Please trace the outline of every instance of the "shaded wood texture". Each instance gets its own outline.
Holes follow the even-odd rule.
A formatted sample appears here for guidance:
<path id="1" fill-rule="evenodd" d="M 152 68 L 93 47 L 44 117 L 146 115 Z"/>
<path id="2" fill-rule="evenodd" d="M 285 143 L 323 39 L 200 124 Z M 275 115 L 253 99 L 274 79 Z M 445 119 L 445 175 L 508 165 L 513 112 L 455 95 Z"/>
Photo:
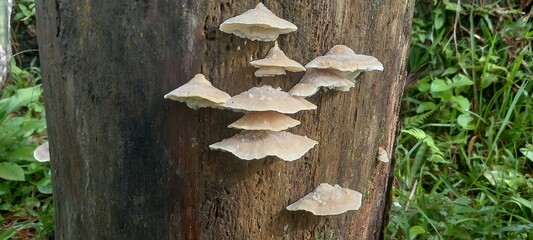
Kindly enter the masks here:
<path id="1" fill-rule="evenodd" d="M 393 163 L 380 163 L 376 160 L 379 145 L 392 154 L 397 133 L 399 104 L 406 76 L 405 66 L 408 49 L 413 0 L 365 1 L 356 0 L 278 1 L 263 1 L 275 14 L 297 24 L 299 31 L 279 37 L 280 47 L 293 59 L 304 64 L 337 44 L 346 44 L 358 53 L 373 55 L 383 62 L 386 71 L 362 74 L 354 89 L 347 93 L 329 91 L 309 98 L 319 109 L 293 115 L 303 123 L 290 131 L 319 141 L 319 145 L 298 161 L 286 162 L 274 158 L 252 161 L 241 161 L 227 153 L 209 150 L 208 145 L 234 135 L 238 131 L 225 127 L 242 114 L 210 109 L 191 110 L 184 104 L 162 99 L 164 94 L 186 82 L 197 73 L 202 73 L 218 87 L 234 95 L 255 86 L 270 84 L 288 90 L 298 82 L 303 73 L 290 73 L 286 76 L 262 79 L 254 78 L 250 60 L 264 57 L 273 43 L 248 41 L 219 31 L 218 26 L 222 21 L 255 6 L 256 0 L 228 1 L 165 1 L 161 0 L 135 1 L 82 0 L 76 1 L 46 0 L 37 2 L 38 29 L 53 172 L 57 239 L 322 239 L 377 239 L 382 237 L 387 215 Z M 305 212 L 287 212 L 285 207 L 308 193 L 322 182 L 334 183 L 362 192 L 365 201 L 359 211 L 331 217 L 317 217 Z"/>

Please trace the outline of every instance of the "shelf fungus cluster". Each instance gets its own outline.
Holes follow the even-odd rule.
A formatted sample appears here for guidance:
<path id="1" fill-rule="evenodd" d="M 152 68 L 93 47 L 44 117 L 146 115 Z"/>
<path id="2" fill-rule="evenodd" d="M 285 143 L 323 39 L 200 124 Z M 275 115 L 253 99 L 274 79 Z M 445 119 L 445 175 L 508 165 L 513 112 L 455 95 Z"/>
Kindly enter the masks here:
<path id="1" fill-rule="evenodd" d="M 320 88 L 330 89 L 344 92 L 355 86 L 355 82 L 358 75 L 364 71 L 383 70 L 383 65 L 375 58 L 371 56 L 355 54 L 353 50 L 344 45 L 336 45 L 329 50 L 324 56 L 320 56 L 314 59 L 305 66 L 307 72 L 298 84 L 289 91 L 292 95 L 304 97 L 311 96 L 318 92 Z"/>
<path id="2" fill-rule="evenodd" d="M 242 132 L 230 138 L 214 144 L 210 145 L 210 149 L 227 151 L 244 160 L 260 159 L 269 156 L 275 156 L 286 161 L 293 161 L 299 159 L 308 151 L 315 146 L 318 142 L 303 136 L 295 135 L 284 130 L 298 125 L 300 122 L 283 114 L 292 114 L 304 110 L 311 110 L 316 109 L 315 105 L 302 98 L 292 96 L 278 88 L 274 88 L 268 85 L 260 87 L 255 87 L 231 98 L 225 103 L 224 107 L 230 109 L 240 112 L 242 111 L 247 113 L 241 118 L 227 127 L 242 129 Z"/>
<path id="3" fill-rule="evenodd" d="M 246 113 L 243 117 L 232 123 L 227 127 L 242 130 L 232 137 L 210 145 L 210 149 L 229 152 L 243 160 L 251 160 L 274 156 L 286 161 L 298 160 L 319 142 L 303 136 L 295 135 L 285 130 L 297 126 L 301 122 L 286 115 L 306 110 L 313 110 L 318 107 L 303 98 L 313 95 L 323 88 L 346 92 L 355 86 L 356 78 L 363 71 L 384 70 L 382 65 L 375 57 L 357 54 L 347 46 L 337 45 L 331 48 L 325 55 L 315 58 L 304 67 L 297 62 L 288 58 L 280 48 L 276 40 L 280 35 L 296 31 L 297 27 L 288 21 L 278 17 L 260 2 L 255 8 L 224 21 L 219 27 L 221 31 L 252 40 L 275 42 L 265 58 L 249 62 L 253 66 L 259 69 L 253 74 L 258 77 L 270 77 L 278 75 L 285 75 L 286 71 L 297 72 L 306 71 L 301 81 L 288 92 L 268 85 L 252 88 L 233 97 L 215 87 L 201 74 L 197 74 L 187 83 L 165 95 L 164 98 L 184 102 L 192 109 L 208 107 Z M 322 183 L 315 190 L 296 202 L 286 207 L 289 211 L 305 210 L 317 215 L 335 215 L 361 208 L 362 193 L 338 186 Z M 380 156 L 381 162 L 386 158 Z"/>

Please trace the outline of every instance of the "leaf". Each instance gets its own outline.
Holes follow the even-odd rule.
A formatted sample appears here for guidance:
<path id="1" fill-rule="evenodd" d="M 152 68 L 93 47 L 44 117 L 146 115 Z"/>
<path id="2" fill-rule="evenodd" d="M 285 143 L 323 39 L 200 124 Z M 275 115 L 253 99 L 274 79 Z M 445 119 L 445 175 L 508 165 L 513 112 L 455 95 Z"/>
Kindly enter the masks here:
<path id="1" fill-rule="evenodd" d="M 442 92 L 447 91 L 451 89 L 451 86 L 447 84 L 444 80 L 440 79 L 435 79 L 431 84 L 431 92 Z"/>
<path id="2" fill-rule="evenodd" d="M 434 19 L 434 28 L 438 30 L 439 29 L 444 25 L 445 21 L 445 15 L 443 13 L 442 9 L 437 9 L 432 12 L 435 14 Z"/>
<path id="3" fill-rule="evenodd" d="M 52 194 L 53 190 L 52 185 L 52 181 L 50 175 L 47 175 L 39 181 L 36 184 L 39 191 L 40 192 L 44 194 Z"/>
<path id="4" fill-rule="evenodd" d="M 24 170 L 18 165 L 14 163 L 6 162 L 2 162 L 4 163 L 0 163 L 0 178 L 13 181 L 25 181 L 25 179 Z"/>
<path id="5" fill-rule="evenodd" d="M 463 74 L 457 74 L 459 75 L 455 75 L 452 79 L 452 85 L 455 87 L 469 86 L 474 84 L 474 82 L 467 76 Z"/>
<path id="6" fill-rule="evenodd" d="M 449 74 L 454 74 L 459 70 L 455 67 L 450 67 L 446 69 L 441 75 L 442 76 L 451 75 Z"/>
<path id="7" fill-rule="evenodd" d="M 416 112 L 418 113 L 422 113 L 428 111 L 432 111 L 436 109 L 437 107 L 438 106 L 434 103 L 432 102 L 422 102 L 417 108 Z"/>
<path id="8" fill-rule="evenodd" d="M 3 122 L 7 116 L 15 111 L 22 106 L 26 106 L 30 103 L 39 99 L 42 93 L 41 86 L 36 86 L 34 87 L 19 89 L 16 92 L 13 96 L 0 100 L 0 122 Z"/>
<path id="9" fill-rule="evenodd" d="M 28 161 L 34 161 L 33 152 L 37 146 L 33 145 L 24 145 L 22 146 L 18 146 L 11 148 L 11 151 L 4 155 L 4 158 L 11 161 L 23 160 Z"/>
<path id="10" fill-rule="evenodd" d="M 533 145 L 529 144 L 527 144 L 525 148 L 520 148 L 520 152 L 527 158 L 531 161 L 533 161 Z"/>
<path id="11" fill-rule="evenodd" d="M 515 201 L 520 207 L 526 207 L 533 210 L 533 202 L 528 200 L 521 197 L 514 196 L 510 198 Z"/>
<path id="12" fill-rule="evenodd" d="M 422 234 L 426 232 L 421 226 L 417 225 L 414 226 L 413 226 L 409 229 L 409 233 L 410 237 L 411 240 L 416 238 L 417 235 Z"/>
<path id="13" fill-rule="evenodd" d="M 457 119 L 457 122 L 460 127 L 467 130 L 471 130 L 470 129 L 468 126 L 468 124 L 474 119 L 468 114 L 464 113 L 464 114 L 459 115 Z"/>
<path id="14" fill-rule="evenodd" d="M 461 96 L 452 96 L 451 99 L 453 102 L 452 107 L 462 112 L 468 112 L 469 110 L 470 104 L 469 100 L 465 97 Z"/>

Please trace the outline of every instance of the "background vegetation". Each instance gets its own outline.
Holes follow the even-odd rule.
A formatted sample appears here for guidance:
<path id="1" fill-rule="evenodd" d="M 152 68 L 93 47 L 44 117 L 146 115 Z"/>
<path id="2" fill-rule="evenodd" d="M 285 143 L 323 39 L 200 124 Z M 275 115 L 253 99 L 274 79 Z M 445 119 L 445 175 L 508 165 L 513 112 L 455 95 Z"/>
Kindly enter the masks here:
<path id="1" fill-rule="evenodd" d="M 419 0 L 416 6 L 409 63 L 410 72 L 402 109 L 403 125 L 396 154 L 394 197 L 387 239 L 533 239 L 533 148 L 532 46 L 533 33 L 531 17 L 531 1 L 459 2 Z M 35 31 L 34 0 L 16 0 L 12 22 L 13 56 L 11 78 L 0 95 L 0 239 L 45 239 L 53 230 L 53 211 L 49 163 L 36 162 L 32 156 L 33 149 L 47 139 Z"/>

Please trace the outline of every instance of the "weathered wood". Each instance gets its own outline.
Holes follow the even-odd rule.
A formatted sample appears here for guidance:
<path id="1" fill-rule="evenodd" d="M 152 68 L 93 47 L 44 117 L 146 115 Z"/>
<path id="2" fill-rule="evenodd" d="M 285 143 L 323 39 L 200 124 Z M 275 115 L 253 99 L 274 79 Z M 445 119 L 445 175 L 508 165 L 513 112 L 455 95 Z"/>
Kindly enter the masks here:
<path id="1" fill-rule="evenodd" d="M 303 123 L 290 131 L 320 141 L 319 145 L 297 162 L 285 162 L 274 158 L 252 161 L 240 161 L 230 154 L 209 150 L 208 145 L 233 135 L 238 131 L 225 127 L 241 116 L 231 112 L 211 109 L 191 110 L 183 104 L 162 99 L 164 94 L 184 83 L 198 73 L 202 73 L 218 87 L 234 95 L 253 87 L 268 83 L 288 90 L 299 81 L 302 73 L 289 73 L 288 77 L 258 79 L 253 76 L 255 69 L 248 64 L 250 60 L 263 57 L 273 43 L 249 41 L 218 31 L 218 25 L 224 20 L 255 6 L 258 1 L 182 1 L 118 1 L 96 0 L 74 1 L 37 1 L 39 39 L 52 161 L 56 215 L 56 234 L 58 239 L 309 239 L 332 236 L 336 239 L 377 239 L 383 236 L 393 164 L 376 161 L 378 147 L 382 146 L 391 153 L 396 138 L 399 104 L 405 80 L 405 60 L 407 56 L 413 0 L 352 1 L 263 1 L 275 14 L 297 24 L 299 31 L 279 37 L 279 45 L 290 57 L 304 64 L 337 44 L 346 44 L 358 53 L 374 55 L 384 64 L 385 71 L 362 74 L 354 89 L 347 93 L 329 91 L 310 98 L 319 109 L 293 115 Z M 288 212 L 283 208 L 313 190 L 321 182 L 335 183 L 364 193 L 364 203 L 359 211 L 331 217 L 317 217 L 305 212 Z"/>
<path id="2" fill-rule="evenodd" d="M 2 90 L 3 86 L 7 80 L 9 73 L 11 62 L 11 53 L 10 30 L 11 23 L 10 19 L 12 10 L 13 0 L 4 0 L 0 2 L 0 91 Z"/>

